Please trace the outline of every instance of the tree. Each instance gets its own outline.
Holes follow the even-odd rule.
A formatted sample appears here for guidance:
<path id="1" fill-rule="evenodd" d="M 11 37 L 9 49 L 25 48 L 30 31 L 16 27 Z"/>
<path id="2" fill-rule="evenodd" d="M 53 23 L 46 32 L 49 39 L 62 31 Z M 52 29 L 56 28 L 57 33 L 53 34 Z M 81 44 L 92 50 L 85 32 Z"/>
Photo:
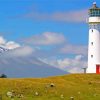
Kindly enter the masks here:
<path id="1" fill-rule="evenodd" d="M 0 78 L 7 78 L 7 75 L 3 74 L 2 75 L 1 73 Z"/>

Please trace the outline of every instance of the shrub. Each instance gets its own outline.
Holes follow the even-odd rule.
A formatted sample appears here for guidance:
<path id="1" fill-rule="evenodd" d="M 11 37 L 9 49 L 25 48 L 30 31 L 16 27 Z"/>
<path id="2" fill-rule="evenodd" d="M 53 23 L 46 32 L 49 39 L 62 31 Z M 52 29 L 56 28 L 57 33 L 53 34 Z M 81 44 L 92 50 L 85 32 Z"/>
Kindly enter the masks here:
<path id="1" fill-rule="evenodd" d="M 7 75 L 3 74 L 2 75 L 1 73 L 0 78 L 7 78 Z"/>

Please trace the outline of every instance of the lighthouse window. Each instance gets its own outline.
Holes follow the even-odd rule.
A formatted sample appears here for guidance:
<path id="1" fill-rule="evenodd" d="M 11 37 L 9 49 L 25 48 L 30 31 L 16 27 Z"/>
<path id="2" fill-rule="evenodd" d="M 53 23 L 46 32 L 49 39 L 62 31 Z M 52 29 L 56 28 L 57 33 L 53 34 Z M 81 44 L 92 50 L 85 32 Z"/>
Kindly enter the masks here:
<path id="1" fill-rule="evenodd" d="M 91 45 L 93 45 L 93 42 L 91 42 Z"/>
<path id="2" fill-rule="evenodd" d="M 93 58 L 93 55 L 91 55 L 91 58 Z"/>

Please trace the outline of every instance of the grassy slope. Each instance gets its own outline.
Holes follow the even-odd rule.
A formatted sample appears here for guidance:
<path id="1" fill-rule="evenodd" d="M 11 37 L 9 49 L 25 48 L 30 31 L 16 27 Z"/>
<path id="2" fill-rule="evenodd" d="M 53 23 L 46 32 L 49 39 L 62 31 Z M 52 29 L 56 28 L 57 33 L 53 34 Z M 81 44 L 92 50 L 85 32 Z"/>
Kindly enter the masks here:
<path id="1" fill-rule="evenodd" d="M 23 91 L 24 98 L 22 99 L 15 98 L 14 100 L 61 100 L 60 95 L 62 94 L 64 95 L 64 99 L 62 100 L 70 100 L 71 95 L 72 96 L 76 99 L 74 100 L 100 100 L 100 75 L 94 74 L 73 74 L 69 75 L 54 77 L 47 78 L 31 79 L 0 79 L 0 94 L 2 94 L 3 98 L 3 100 L 12 100 L 5 96 L 7 91 L 14 90 L 17 92 L 15 93 L 22 93 Z M 55 87 L 50 87 L 46 88 L 47 85 L 51 83 L 54 83 L 55 85 Z M 34 94 L 36 91 L 39 92 L 39 96 L 34 96 Z"/>

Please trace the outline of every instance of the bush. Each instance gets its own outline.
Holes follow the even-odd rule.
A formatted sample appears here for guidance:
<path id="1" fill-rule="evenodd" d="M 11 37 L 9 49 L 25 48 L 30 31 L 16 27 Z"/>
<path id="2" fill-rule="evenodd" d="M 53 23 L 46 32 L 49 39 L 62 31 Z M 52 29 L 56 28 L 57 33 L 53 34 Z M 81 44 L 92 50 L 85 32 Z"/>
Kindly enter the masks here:
<path id="1" fill-rule="evenodd" d="M 7 78 L 7 75 L 3 74 L 2 75 L 1 73 L 0 78 Z"/>

